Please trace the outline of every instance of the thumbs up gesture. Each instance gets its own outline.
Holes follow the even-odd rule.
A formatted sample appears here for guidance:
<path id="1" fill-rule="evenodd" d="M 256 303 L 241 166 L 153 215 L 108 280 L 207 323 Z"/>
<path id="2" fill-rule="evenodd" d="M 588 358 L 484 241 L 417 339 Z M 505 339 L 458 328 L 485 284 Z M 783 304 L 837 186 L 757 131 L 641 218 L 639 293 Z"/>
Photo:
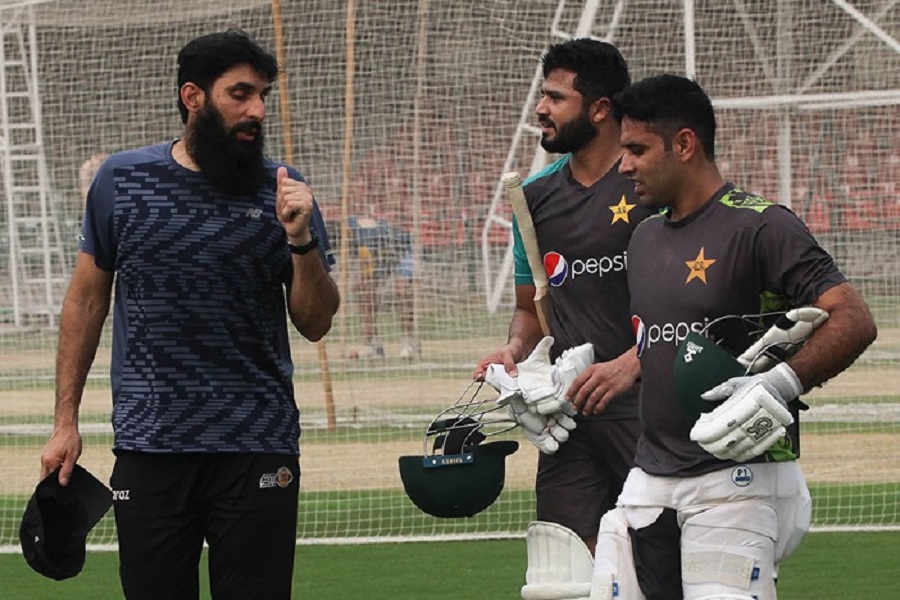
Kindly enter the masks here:
<path id="1" fill-rule="evenodd" d="M 313 195 L 309 187 L 305 182 L 289 178 L 287 169 L 282 166 L 277 169 L 276 176 L 277 187 L 276 196 L 276 208 L 278 220 L 284 225 L 288 240 L 295 244 L 305 244 L 311 241 L 310 222 L 313 212 Z"/>

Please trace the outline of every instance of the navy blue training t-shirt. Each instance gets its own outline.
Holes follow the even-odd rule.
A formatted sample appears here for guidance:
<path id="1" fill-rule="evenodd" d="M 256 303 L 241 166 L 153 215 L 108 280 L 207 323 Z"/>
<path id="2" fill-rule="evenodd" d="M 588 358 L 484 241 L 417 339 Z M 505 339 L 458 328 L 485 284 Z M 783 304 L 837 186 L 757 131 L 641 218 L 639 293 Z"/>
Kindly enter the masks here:
<path id="1" fill-rule="evenodd" d="M 88 194 L 80 246 L 102 270 L 115 273 L 113 340 L 111 371 L 113 406 L 114 449 L 150 452 L 213 452 L 298 454 L 299 413 L 294 399 L 285 297 L 293 272 L 284 229 L 275 214 L 277 164 L 267 161 L 268 183 L 254 196 L 226 195 L 210 185 L 202 174 L 182 167 L 171 156 L 172 142 L 112 155 L 102 164 Z M 316 207 L 311 227 L 320 240 L 319 254 L 327 268 L 334 263 L 322 217 Z M 303 180 L 297 170 L 289 169 L 290 178 Z"/>

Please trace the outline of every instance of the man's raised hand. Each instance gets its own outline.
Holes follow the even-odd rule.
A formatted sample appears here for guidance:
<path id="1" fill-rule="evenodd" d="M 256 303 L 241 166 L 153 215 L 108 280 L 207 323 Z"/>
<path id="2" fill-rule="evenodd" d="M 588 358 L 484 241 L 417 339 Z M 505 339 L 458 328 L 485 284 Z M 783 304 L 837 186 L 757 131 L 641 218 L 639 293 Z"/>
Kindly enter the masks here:
<path id="1" fill-rule="evenodd" d="M 277 187 L 276 198 L 277 202 L 276 209 L 278 219 L 284 226 L 288 238 L 291 243 L 298 245 L 303 245 L 311 242 L 310 220 L 313 213 L 313 195 L 309 187 L 305 182 L 292 179 L 288 175 L 287 169 L 282 166 L 277 168 L 276 177 Z"/>

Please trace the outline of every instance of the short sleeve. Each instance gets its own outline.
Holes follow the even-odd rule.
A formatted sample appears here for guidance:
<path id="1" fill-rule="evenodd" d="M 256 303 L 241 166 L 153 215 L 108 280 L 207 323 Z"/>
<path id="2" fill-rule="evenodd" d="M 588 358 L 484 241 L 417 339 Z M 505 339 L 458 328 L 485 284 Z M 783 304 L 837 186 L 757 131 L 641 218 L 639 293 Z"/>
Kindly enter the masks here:
<path id="1" fill-rule="evenodd" d="M 775 205 L 763 211 L 763 223 L 757 239 L 757 255 L 762 257 L 762 269 L 766 287 L 777 293 L 786 295 L 799 305 L 812 304 L 825 292 L 836 285 L 846 282 L 846 278 L 839 270 L 832 257 L 823 249 L 800 219 L 786 207 Z"/>
<path id="2" fill-rule="evenodd" d="M 516 285 L 534 285 L 533 275 L 529 264 L 519 228 L 515 217 L 513 217 L 512 225 L 513 241 L 514 273 L 514 280 Z"/>
<path id="3" fill-rule="evenodd" d="M 331 247 L 325 222 L 317 202 L 314 199 L 313 214 L 310 221 L 310 228 L 312 233 L 316 236 L 319 241 L 318 252 L 327 271 L 331 271 L 331 267 L 335 264 L 335 258 L 334 253 Z M 290 166 L 286 166 L 289 177 L 296 180 L 305 182 L 303 175 L 296 169 Z"/>
<path id="4" fill-rule="evenodd" d="M 115 192 L 114 177 L 114 170 L 109 160 L 102 164 L 90 186 L 86 199 L 84 215 L 79 240 L 79 250 L 94 257 L 94 261 L 97 267 L 110 273 L 115 270 L 117 244 L 114 225 Z"/>

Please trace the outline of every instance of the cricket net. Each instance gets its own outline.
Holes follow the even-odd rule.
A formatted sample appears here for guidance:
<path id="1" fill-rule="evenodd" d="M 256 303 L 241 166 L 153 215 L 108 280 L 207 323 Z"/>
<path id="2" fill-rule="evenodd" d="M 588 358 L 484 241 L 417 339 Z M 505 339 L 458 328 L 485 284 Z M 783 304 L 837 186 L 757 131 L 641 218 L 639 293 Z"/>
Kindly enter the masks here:
<path id="1" fill-rule="evenodd" d="M 397 457 L 420 453 L 428 420 L 463 393 L 478 358 L 504 342 L 514 297 L 508 258 L 510 209 L 499 192 L 500 174 L 511 167 L 525 173 L 542 161 L 532 127 L 536 68 L 545 46 L 577 34 L 606 39 L 620 46 L 636 78 L 665 71 L 694 74 L 719 107 L 719 166 L 738 185 L 793 206 L 865 296 L 879 322 L 880 338 L 849 371 L 807 397 L 802 461 L 815 497 L 816 528 L 900 528 L 900 266 L 900 9 L 896 0 L 694 1 L 653 0 L 568 2 L 555 0 L 368 0 L 364 2 L 245 0 L 214 4 L 204 0 L 0 0 L 0 188 L 5 210 L 0 211 L 0 547 L 15 548 L 21 513 L 38 477 L 40 452 L 52 427 L 54 360 L 59 307 L 76 251 L 85 185 L 106 154 L 175 138 L 182 129 L 176 107 L 175 55 L 188 39 L 236 25 L 282 56 L 284 74 L 271 97 L 266 124 L 268 154 L 296 165 L 312 185 L 330 226 L 339 261 L 333 273 L 345 299 L 334 329 L 320 346 L 295 339 L 296 393 L 301 410 L 302 485 L 298 539 L 302 543 L 520 535 L 532 516 L 536 450 L 526 442 L 507 461 L 506 489 L 490 510 L 469 520 L 439 520 L 419 514 L 402 492 Z M 81 406 L 85 451 L 81 463 L 106 480 L 110 465 L 109 322 Z M 114 525 L 108 516 L 91 535 L 94 544 L 115 543 Z"/>

